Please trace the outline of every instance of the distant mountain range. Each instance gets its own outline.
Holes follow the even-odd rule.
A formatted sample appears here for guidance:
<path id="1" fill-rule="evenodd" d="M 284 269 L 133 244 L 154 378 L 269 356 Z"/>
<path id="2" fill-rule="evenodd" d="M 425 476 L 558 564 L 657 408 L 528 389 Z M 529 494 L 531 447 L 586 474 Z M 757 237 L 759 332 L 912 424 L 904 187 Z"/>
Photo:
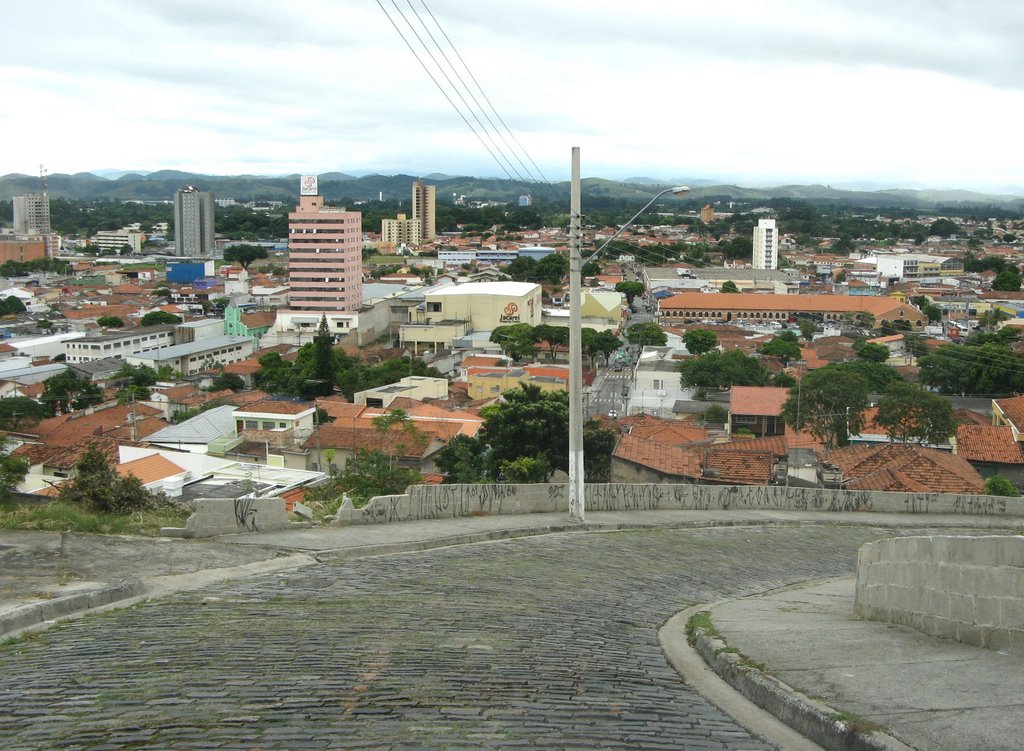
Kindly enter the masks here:
<path id="1" fill-rule="evenodd" d="M 926 210 L 942 207 L 990 206 L 1019 211 L 1024 210 L 1024 196 L 986 194 L 963 190 L 929 190 L 889 189 L 865 191 L 818 185 L 792 185 L 752 188 L 717 184 L 705 179 L 683 179 L 670 183 L 638 176 L 623 181 L 589 178 L 582 180 L 583 197 L 639 202 L 648 200 L 668 185 L 683 184 L 692 187 L 687 199 L 699 201 L 737 201 L 747 203 L 785 198 L 817 203 L 836 203 L 865 208 L 903 207 Z M 259 200 L 295 201 L 298 191 L 299 175 L 273 176 L 251 175 L 215 176 L 168 170 L 145 173 L 106 169 L 102 173 L 52 174 L 47 177 L 47 189 L 52 197 L 94 200 L 101 199 L 171 201 L 176 190 L 188 184 L 212 191 L 216 196 L 240 201 Z M 423 176 L 366 174 L 360 176 L 339 172 L 329 172 L 319 176 L 320 191 L 327 199 L 357 201 L 410 199 L 411 182 L 422 178 L 435 185 L 439 202 L 460 195 L 472 200 L 512 201 L 527 193 L 537 201 L 569 202 L 569 182 L 544 184 L 441 174 Z M 18 174 L 0 176 L 0 200 L 10 200 L 12 196 L 38 190 L 38 177 Z"/>

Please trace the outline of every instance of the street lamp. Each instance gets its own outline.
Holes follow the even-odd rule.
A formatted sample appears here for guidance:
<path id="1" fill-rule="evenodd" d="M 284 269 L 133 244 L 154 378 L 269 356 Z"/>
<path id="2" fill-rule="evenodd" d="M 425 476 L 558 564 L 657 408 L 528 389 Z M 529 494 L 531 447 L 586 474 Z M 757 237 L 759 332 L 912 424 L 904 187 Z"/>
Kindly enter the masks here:
<path id="1" fill-rule="evenodd" d="M 570 312 L 570 337 L 569 356 L 570 366 L 569 391 L 569 520 L 583 522 L 585 513 L 583 433 L 582 377 L 581 268 L 582 224 L 580 186 L 580 147 L 572 147 L 569 244 Z M 588 261 L 600 254 L 607 246 L 660 198 L 669 193 L 679 195 L 690 191 L 685 185 L 664 189 L 653 198 L 589 256 Z"/>

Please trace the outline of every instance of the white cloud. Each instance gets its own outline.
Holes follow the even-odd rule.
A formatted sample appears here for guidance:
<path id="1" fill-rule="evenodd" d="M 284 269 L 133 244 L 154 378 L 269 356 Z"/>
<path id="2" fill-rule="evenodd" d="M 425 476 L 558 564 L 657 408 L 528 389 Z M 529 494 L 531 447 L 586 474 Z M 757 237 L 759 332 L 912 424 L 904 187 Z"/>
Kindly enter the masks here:
<path id="1" fill-rule="evenodd" d="M 858 179 L 909 185 L 1024 188 L 1024 157 L 1018 151 L 1011 117 L 1024 110 L 1024 53 L 1016 34 L 1024 24 L 1024 6 L 992 0 L 961 3 L 926 0 L 789 0 L 774 3 L 635 0 L 626 7 L 606 0 L 521 0 L 515 4 L 430 0 L 380 0 L 415 45 L 394 4 L 415 22 L 410 6 L 429 24 L 428 4 L 499 111 L 549 179 L 565 179 L 571 145 L 582 146 L 584 175 L 686 177 L 840 183 Z M 356 170 L 504 174 L 427 77 L 375 1 L 309 0 L 298 6 L 262 0 L 93 1 L 56 0 L 5 9 L 5 44 L 0 51 L 0 127 L 9 145 L 0 156 L 0 172 L 34 172 L 40 162 L 59 173 L 110 167 L 193 169 L 209 173 Z"/>

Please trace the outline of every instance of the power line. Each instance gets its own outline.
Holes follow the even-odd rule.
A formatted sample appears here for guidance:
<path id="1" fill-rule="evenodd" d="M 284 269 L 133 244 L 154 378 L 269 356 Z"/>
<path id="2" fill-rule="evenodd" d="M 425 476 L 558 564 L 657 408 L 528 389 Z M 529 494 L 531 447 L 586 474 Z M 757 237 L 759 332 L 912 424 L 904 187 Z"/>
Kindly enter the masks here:
<path id="1" fill-rule="evenodd" d="M 459 116 L 488 152 L 509 179 L 513 180 L 512 175 L 497 157 L 478 132 L 464 115 L 417 53 L 380 0 L 375 0 L 417 61 Z"/>
<path id="2" fill-rule="evenodd" d="M 405 22 L 438 70 L 443 76 L 490 142 L 521 182 L 527 182 L 518 171 L 501 148 L 496 142 L 473 108 L 466 100 L 460 89 L 452 80 L 445 69 L 438 61 L 429 47 L 404 12 L 399 7 L 396 0 L 391 0 L 393 6 Z M 409 1 L 406 0 L 420 24 L 429 35 L 430 33 Z M 445 58 L 446 62 L 449 62 L 449 67 L 455 72 L 449 61 Z M 438 51 L 444 56 L 443 52 L 438 46 Z"/>
<path id="3" fill-rule="evenodd" d="M 528 152 L 515 135 L 500 115 L 465 61 L 447 34 L 441 26 L 432 12 L 429 8 L 424 0 L 419 0 L 424 8 L 447 42 L 480 93 L 482 97 L 487 103 L 490 109 L 509 135 L 533 166 L 537 173 L 543 181 L 549 185 L 551 184 L 537 165 Z M 508 145 L 503 136 L 497 128 L 495 128 L 502 140 Z M 519 160 L 525 171 L 529 173 L 529 169 Z M 489 116 L 487 116 L 488 121 L 491 122 Z M 515 150 L 512 148 L 513 154 L 515 154 Z M 411 5 L 411 0 L 407 0 L 409 1 Z"/>

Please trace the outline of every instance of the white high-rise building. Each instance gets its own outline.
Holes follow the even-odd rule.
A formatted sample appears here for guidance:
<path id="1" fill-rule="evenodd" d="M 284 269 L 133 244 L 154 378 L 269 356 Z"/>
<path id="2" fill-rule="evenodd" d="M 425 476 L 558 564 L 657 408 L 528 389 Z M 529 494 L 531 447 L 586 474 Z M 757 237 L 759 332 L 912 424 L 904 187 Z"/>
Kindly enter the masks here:
<path id="1" fill-rule="evenodd" d="M 775 219 L 763 219 L 758 220 L 758 224 L 753 231 L 753 256 L 752 261 L 754 269 L 776 269 L 778 265 L 778 232 Z"/>
<path id="2" fill-rule="evenodd" d="M 192 186 L 188 186 L 177 191 L 175 195 L 174 212 L 175 254 L 179 256 L 198 258 L 213 258 L 216 251 L 214 227 L 214 198 L 213 193 L 202 191 Z"/>
<path id="3" fill-rule="evenodd" d="M 46 193 L 31 193 L 13 197 L 13 221 L 15 234 L 34 235 L 46 235 L 51 233 L 49 197 Z"/>

